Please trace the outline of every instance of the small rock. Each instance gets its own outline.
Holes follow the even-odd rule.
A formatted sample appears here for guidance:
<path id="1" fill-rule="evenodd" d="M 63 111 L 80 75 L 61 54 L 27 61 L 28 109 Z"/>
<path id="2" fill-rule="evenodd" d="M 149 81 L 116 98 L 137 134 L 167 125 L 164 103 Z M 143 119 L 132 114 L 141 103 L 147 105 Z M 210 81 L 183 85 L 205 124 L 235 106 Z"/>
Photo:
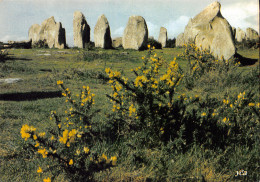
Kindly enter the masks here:
<path id="1" fill-rule="evenodd" d="M 0 84 L 5 83 L 9 84 L 14 83 L 16 83 L 21 81 L 24 79 L 18 78 L 9 78 L 5 79 L 0 79 Z"/>

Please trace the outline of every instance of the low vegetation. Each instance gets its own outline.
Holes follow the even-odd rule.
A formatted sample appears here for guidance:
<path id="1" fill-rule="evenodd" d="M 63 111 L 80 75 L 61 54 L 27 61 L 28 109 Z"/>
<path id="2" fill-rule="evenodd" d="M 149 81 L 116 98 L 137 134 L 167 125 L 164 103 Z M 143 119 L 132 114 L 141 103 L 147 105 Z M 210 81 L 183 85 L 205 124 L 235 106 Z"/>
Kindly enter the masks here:
<path id="1" fill-rule="evenodd" d="M 183 48 L 165 49 L 156 50 L 150 44 L 147 50 L 139 52 L 135 51 L 90 49 L 85 50 L 77 49 L 71 49 L 59 54 L 57 50 L 40 49 L 26 50 L 14 50 L 17 57 L 24 56 L 28 61 L 23 63 L 19 60 L 4 63 L 0 66 L 3 77 L 21 76 L 30 84 L 16 85 L 0 85 L 3 91 L 0 93 L 15 92 L 19 86 L 22 92 L 60 90 L 63 97 L 51 98 L 41 98 L 19 102 L 13 101 L 1 101 L 1 108 L 0 112 L 1 144 L 0 158 L 1 166 L 1 180 L 6 181 L 236 181 L 259 181 L 259 167 L 256 161 L 259 161 L 259 107 L 259 62 L 251 66 L 242 66 L 238 60 L 216 60 L 208 51 L 202 51 L 191 43 Z M 256 50 L 240 50 L 241 55 L 254 59 L 259 58 Z M 49 57 L 36 54 L 40 51 L 48 52 Z M 23 72 L 16 67 L 26 67 Z"/>
<path id="2" fill-rule="evenodd" d="M 8 55 L 8 51 L 4 49 L 5 50 L 0 50 L 0 63 L 5 61 L 6 60 Z"/>

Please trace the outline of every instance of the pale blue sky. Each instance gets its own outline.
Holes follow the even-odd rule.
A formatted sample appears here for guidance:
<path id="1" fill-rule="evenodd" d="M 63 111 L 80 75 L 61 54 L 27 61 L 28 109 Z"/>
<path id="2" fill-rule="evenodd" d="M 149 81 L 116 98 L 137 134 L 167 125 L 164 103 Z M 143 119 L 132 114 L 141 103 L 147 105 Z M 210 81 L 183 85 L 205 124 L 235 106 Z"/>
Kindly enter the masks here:
<path id="1" fill-rule="evenodd" d="M 152 36 L 157 39 L 158 37 L 160 27 L 163 26 L 167 28 L 169 38 L 176 37 L 179 33 L 183 32 L 188 20 L 196 15 L 212 2 L 214 0 L 140 0 L 58 0 L 0 0 L 0 41 L 17 40 L 24 40 L 28 39 L 28 30 L 32 24 L 39 24 L 46 19 L 54 15 L 56 22 L 61 22 L 66 31 L 67 43 L 71 46 L 73 46 L 73 12 L 77 10 L 81 11 L 85 16 L 91 28 L 91 38 L 93 41 L 93 33 L 94 27 L 98 18 L 101 14 L 105 14 L 109 22 L 111 31 L 112 38 L 122 36 L 123 32 L 128 20 L 129 16 L 134 15 L 139 15 L 144 17 L 147 23 L 149 31 L 149 36 Z M 258 0 L 220 0 L 222 7 L 221 11 L 223 15 L 229 22 L 232 26 L 239 27 L 245 30 L 247 27 L 251 27 L 259 31 L 258 18 Z"/>

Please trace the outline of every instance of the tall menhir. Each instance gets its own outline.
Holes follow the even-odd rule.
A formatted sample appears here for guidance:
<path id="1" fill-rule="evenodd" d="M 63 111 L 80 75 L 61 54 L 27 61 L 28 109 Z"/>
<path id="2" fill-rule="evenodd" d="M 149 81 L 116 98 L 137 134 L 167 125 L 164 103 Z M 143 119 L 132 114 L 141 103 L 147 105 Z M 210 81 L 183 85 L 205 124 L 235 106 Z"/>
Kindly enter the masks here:
<path id="1" fill-rule="evenodd" d="M 79 11 L 75 11 L 74 13 L 73 24 L 73 30 L 74 42 L 74 46 L 80 48 L 85 48 L 88 42 L 89 43 L 90 41 L 90 27 L 87 22 L 84 15 L 80 12 Z"/>

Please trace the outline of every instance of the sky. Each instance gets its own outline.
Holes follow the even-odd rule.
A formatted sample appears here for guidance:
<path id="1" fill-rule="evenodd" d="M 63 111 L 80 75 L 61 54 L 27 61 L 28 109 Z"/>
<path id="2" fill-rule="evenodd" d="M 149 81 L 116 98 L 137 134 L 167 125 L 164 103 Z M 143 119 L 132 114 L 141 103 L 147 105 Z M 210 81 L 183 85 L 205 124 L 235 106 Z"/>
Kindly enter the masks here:
<path id="1" fill-rule="evenodd" d="M 61 22 L 66 31 L 66 39 L 69 46 L 73 46 L 73 12 L 79 10 L 85 15 L 87 21 L 91 28 L 91 39 L 93 42 L 93 33 L 95 25 L 99 16 L 105 14 L 110 24 L 111 36 L 113 38 L 122 36 L 128 20 L 131 15 L 139 15 L 145 18 L 148 27 L 149 35 L 157 39 L 159 35 L 160 27 L 166 27 L 168 34 L 168 38 L 173 38 L 178 36 L 178 34 L 182 33 L 190 18 L 194 17 L 215 0 L 0 0 L 0 41 L 5 42 L 9 40 L 19 41 L 22 40 L 28 40 L 28 31 L 31 25 L 36 24 L 40 24 L 46 19 L 54 15 L 56 22 Z M 259 32 L 259 4 L 258 0 L 218 0 L 221 4 L 221 11 L 223 16 L 227 19 L 231 26 L 235 27 L 239 27 L 244 30 L 248 27 L 253 28 Z"/>

